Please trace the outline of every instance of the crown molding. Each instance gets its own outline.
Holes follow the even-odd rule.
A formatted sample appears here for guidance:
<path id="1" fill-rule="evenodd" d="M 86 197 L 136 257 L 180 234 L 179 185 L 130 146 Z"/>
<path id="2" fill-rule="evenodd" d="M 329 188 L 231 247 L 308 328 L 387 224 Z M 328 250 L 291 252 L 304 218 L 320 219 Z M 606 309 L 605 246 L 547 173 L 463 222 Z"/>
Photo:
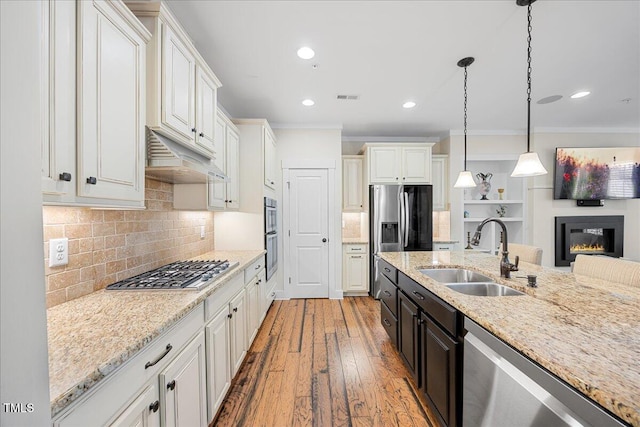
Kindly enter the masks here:
<path id="1" fill-rule="evenodd" d="M 342 124 L 338 123 L 311 124 L 309 123 L 305 124 L 291 123 L 273 123 L 271 125 L 272 129 L 304 129 L 313 130 L 311 129 L 320 130 L 342 130 L 343 128 Z"/>
<path id="2" fill-rule="evenodd" d="M 580 128 L 546 127 L 537 127 L 533 129 L 533 133 L 570 133 L 575 134 L 575 133 L 598 134 L 607 133 L 616 134 L 627 134 L 640 133 L 640 128 L 605 128 L 601 127 L 585 128 Z"/>
<path id="3" fill-rule="evenodd" d="M 440 137 L 394 137 L 356 136 L 342 136 L 342 142 L 360 142 L 364 143 L 369 142 L 369 143 L 382 142 L 395 142 L 400 143 L 404 142 L 421 143 L 436 143 L 440 142 Z"/>

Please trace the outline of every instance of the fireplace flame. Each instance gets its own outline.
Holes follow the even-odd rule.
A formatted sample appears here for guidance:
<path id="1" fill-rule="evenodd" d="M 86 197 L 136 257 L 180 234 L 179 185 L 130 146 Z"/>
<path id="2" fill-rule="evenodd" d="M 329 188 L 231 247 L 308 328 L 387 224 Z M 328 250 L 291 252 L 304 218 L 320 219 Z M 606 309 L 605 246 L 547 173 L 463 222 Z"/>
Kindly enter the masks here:
<path id="1" fill-rule="evenodd" d="M 600 252 L 605 252 L 605 249 L 603 245 L 599 244 L 576 244 L 570 246 L 570 253 L 581 252 L 593 253 Z"/>

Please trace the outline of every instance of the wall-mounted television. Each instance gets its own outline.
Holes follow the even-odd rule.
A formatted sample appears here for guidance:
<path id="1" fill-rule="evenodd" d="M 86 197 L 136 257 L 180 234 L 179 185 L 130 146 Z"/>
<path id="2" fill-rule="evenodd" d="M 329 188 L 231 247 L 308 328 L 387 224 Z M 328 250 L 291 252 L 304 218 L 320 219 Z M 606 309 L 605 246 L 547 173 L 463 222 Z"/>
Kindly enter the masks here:
<path id="1" fill-rule="evenodd" d="M 640 147 L 577 148 L 556 148 L 556 156 L 554 172 L 554 199 L 592 200 L 613 199 L 625 199 L 640 198 Z"/>

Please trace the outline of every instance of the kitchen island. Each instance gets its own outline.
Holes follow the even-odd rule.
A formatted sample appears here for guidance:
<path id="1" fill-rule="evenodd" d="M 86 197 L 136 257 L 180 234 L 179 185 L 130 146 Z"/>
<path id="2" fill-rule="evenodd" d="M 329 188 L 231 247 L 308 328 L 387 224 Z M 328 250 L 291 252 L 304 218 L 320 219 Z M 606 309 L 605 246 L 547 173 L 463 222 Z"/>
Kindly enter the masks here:
<path id="1" fill-rule="evenodd" d="M 499 277 L 499 258 L 487 254 L 467 251 L 463 252 L 383 252 L 380 256 L 403 273 L 457 309 L 500 339 L 624 421 L 634 426 L 640 425 L 640 288 L 632 287 L 557 271 L 526 263 L 520 263 L 520 271 L 512 273 L 511 280 Z M 482 297 L 466 295 L 449 289 L 419 272 L 423 268 L 463 268 L 480 272 L 498 282 L 528 294 L 520 297 Z M 537 275 L 538 288 L 526 287 L 526 274 Z"/>
<path id="2" fill-rule="evenodd" d="M 133 291 L 99 291 L 54 307 L 47 310 L 51 412 L 53 417 L 115 372 L 130 359 L 139 353 L 157 337 L 161 335 L 186 316 L 198 305 L 222 289 L 229 281 L 242 274 L 244 269 L 264 256 L 264 250 L 247 251 L 214 251 L 198 256 L 193 260 L 224 259 L 238 261 L 239 265 L 210 285 L 200 291 L 179 290 L 175 291 L 157 290 Z"/>

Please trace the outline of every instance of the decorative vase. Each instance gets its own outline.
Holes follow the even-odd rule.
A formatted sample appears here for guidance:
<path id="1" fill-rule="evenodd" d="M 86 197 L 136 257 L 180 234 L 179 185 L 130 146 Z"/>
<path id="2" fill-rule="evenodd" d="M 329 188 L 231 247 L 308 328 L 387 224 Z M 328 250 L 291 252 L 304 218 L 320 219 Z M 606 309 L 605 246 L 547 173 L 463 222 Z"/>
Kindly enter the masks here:
<path id="1" fill-rule="evenodd" d="M 481 200 L 488 200 L 487 195 L 490 192 L 491 188 L 490 180 L 492 176 L 492 173 L 488 173 L 484 174 L 483 173 L 479 173 L 475 176 L 482 181 L 478 184 L 478 190 L 479 192 L 482 196 Z"/>

